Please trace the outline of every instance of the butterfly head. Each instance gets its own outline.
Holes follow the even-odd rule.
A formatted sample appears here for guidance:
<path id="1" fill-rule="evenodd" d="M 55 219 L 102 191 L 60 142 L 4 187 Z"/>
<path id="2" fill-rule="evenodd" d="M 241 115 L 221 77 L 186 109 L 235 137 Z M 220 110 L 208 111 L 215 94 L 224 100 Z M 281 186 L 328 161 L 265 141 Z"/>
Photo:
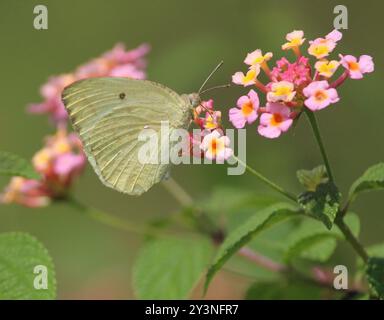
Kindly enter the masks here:
<path id="1" fill-rule="evenodd" d="M 201 104 L 201 99 L 199 94 L 197 93 L 190 93 L 192 94 L 188 94 L 188 99 L 193 109 L 194 108 L 195 108 Z"/>

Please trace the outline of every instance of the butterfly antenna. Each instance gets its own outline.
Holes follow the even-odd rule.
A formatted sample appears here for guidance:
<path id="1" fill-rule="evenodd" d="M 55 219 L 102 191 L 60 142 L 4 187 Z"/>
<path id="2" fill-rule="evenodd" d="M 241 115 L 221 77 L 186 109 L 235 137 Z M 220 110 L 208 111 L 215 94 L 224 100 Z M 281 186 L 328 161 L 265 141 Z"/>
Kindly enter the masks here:
<path id="1" fill-rule="evenodd" d="M 209 88 L 204 90 L 199 93 L 202 94 L 203 94 L 210 91 L 221 88 L 227 88 L 231 86 L 231 84 L 223 84 L 225 85 L 220 85 Z"/>
<path id="2" fill-rule="evenodd" d="M 198 94 L 200 94 L 206 84 L 217 70 L 223 65 L 224 61 L 221 61 L 212 71 L 205 80 L 201 86 L 198 91 Z"/>

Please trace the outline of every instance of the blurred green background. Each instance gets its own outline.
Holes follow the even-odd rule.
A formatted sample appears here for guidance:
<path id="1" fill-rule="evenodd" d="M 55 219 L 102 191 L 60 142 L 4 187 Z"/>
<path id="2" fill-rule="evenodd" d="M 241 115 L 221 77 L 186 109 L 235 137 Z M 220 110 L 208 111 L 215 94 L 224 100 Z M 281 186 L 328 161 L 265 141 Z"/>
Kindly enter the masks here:
<path id="1" fill-rule="evenodd" d="M 39 88 L 51 75 L 72 71 L 75 67 L 108 50 L 117 42 L 123 42 L 130 48 L 145 42 L 151 44 L 148 72 L 149 79 L 163 83 L 181 93 L 196 91 L 211 69 L 221 60 L 225 61 L 223 68 L 211 79 L 211 84 L 225 84 L 234 72 L 244 68 L 242 62 L 247 52 L 257 48 L 274 52 L 274 59 L 284 53 L 279 50 L 286 34 L 294 29 L 304 29 L 307 40 L 323 36 L 333 29 L 333 8 L 341 1 L 279 1 L 223 0 L 219 1 L 141 0 L 46 1 L 2 0 L 0 4 L 1 78 L 0 150 L 11 151 L 30 159 L 41 146 L 43 137 L 55 131 L 45 116 L 28 115 L 25 111 L 26 104 L 40 101 Z M 57 205 L 46 208 L 32 210 L 16 206 L 0 206 L 0 231 L 28 231 L 44 243 L 53 257 L 57 270 L 59 298 L 133 298 L 131 283 L 131 269 L 141 241 L 137 236 L 119 232 L 89 220 L 64 205 Z M 349 15 L 349 28 L 334 52 L 373 55 L 376 71 L 360 81 L 349 81 L 339 91 L 341 102 L 318 113 L 318 118 L 330 159 L 340 188 L 345 193 L 348 187 L 368 166 L 383 160 L 384 109 L 381 103 L 383 77 L 382 73 L 384 46 L 381 36 L 383 1 L 345 1 Z M 302 119 L 296 129 L 276 140 L 268 140 L 257 135 L 255 125 L 248 127 L 247 156 L 248 163 L 292 191 L 299 192 L 300 188 L 294 173 L 298 168 L 311 168 L 321 163 L 321 158 L 306 121 Z M 160 185 L 139 198 L 125 196 L 102 186 L 90 167 L 76 185 L 75 193 L 84 203 L 131 220 L 143 222 L 151 218 L 166 216 L 180 207 Z M 250 175 L 227 176 L 225 166 L 180 166 L 173 169 L 173 176 L 197 199 L 205 198 L 218 184 L 242 187 L 262 194 L 271 192 Z M 376 193 L 360 197 L 354 208 L 361 218 L 362 229 L 361 240 L 365 245 L 384 240 L 383 225 L 383 197 Z M 210 297 L 241 297 L 243 279 L 229 276 L 216 285 Z M 239 94 L 244 92 L 240 87 L 213 92 L 216 107 L 224 112 L 233 106 Z M 38 4 L 47 4 L 49 15 L 49 29 L 41 32 L 33 28 L 33 7 Z M 346 245 L 337 252 L 335 260 L 347 265 L 352 264 L 352 253 Z M 7 179 L 1 178 L 1 186 L 5 186 Z"/>

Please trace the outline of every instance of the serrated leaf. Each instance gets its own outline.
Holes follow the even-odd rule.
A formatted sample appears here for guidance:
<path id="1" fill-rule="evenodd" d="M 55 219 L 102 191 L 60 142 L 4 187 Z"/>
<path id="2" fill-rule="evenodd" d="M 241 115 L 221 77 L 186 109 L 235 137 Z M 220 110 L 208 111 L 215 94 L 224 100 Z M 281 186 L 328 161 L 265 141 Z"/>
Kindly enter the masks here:
<path id="1" fill-rule="evenodd" d="M 143 247 L 134 265 L 133 276 L 133 284 L 136 295 L 140 299 L 186 299 L 202 275 L 204 270 L 208 265 L 210 261 L 212 250 L 212 245 L 205 239 L 199 238 L 197 239 L 158 239 L 150 242 Z"/>
<path id="2" fill-rule="evenodd" d="M 287 240 L 292 234 L 295 234 L 299 226 L 300 221 L 299 217 L 290 219 L 278 224 L 273 226 L 269 229 L 266 230 L 261 233 L 248 244 L 248 246 L 263 255 L 268 257 L 277 262 L 283 263 L 283 257 L 284 253 L 287 249 L 289 244 Z"/>
<path id="3" fill-rule="evenodd" d="M 220 269 L 229 258 L 250 241 L 260 232 L 284 220 L 298 215 L 297 208 L 287 203 L 279 203 L 268 207 L 256 213 L 242 225 L 229 234 L 220 247 L 212 265 L 209 269 L 206 278 L 205 285 L 205 289 L 207 289 L 209 284 L 213 277 Z"/>
<path id="4" fill-rule="evenodd" d="M 269 196 L 263 196 L 257 195 L 251 190 L 235 188 L 226 186 L 222 186 L 216 188 L 208 198 L 203 200 L 199 205 L 207 214 L 214 215 L 224 215 L 233 214 L 237 215 L 238 210 L 246 208 L 250 208 L 259 209 L 266 206 L 276 203 L 277 199 Z"/>
<path id="5" fill-rule="evenodd" d="M 56 282 L 53 262 L 46 249 L 36 238 L 24 233 L 4 233 L 0 235 L 0 299 L 55 299 L 56 295 Z M 35 277 L 39 275 L 34 272 L 36 266 L 45 266 L 47 269 L 47 289 L 36 289 L 34 285 Z"/>
<path id="6" fill-rule="evenodd" d="M 0 151 L 0 175 L 11 176 L 20 176 L 31 179 L 39 179 L 39 176 L 34 169 L 30 162 L 22 158 L 17 155 L 4 151 Z"/>
<path id="7" fill-rule="evenodd" d="M 384 258 L 384 243 L 382 243 L 378 244 L 372 245 L 366 248 L 368 255 L 373 256 Z"/>
<path id="8" fill-rule="evenodd" d="M 331 229 L 340 205 L 340 201 L 341 195 L 334 183 L 330 182 L 320 184 L 317 186 L 315 191 L 308 191 L 303 193 L 298 196 L 298 201 L 307 214 L 323 222 L 328 229 Z"/>
<path id="9" fill-rule="evenodd" d="M 366 271 L 367 279 L 370 286 L 373 291 L 378 295 L 380 299 L 384 299 L 384 258 L 378 257 L 370 257 L 368 260 Z"/>
<path id="10" fill-rule="evenodd" d="M 316 191 L 316 189 L 319 184 L 328 182 L 328 178 L 326 169 L 324 165 L 320 165 L 311 170 L 306 170 L 302 169 L 297 171 L 297 177 L 300 183 L 305 187 L 307 191 Z"/>
<path id="11" fill-rule="evenodd" d="M 299 217 L 286 220 L 271 227 L 260 233 L 247 244 L 247 247 L 255 251 L 263 256 L 267 257 L 278 263 L 283 263 L 283 255 L 286 249 L 287 244 L 286 240 L 288 236 L 296 230 L 299 220 Z M 282 275 L 264 268 L 259 266 L 240 256 L 235 255 L 225 263 L 225 270 L 234 270 L 251 278 L 265 281 L 268 280 L 273 280 Z M 238 214 L 231 215 L 228 222 L 229 229 L 229 233 L 241 225 L 254 214 L 255 211 L 247 207 L 246 212 L 241 211 L 237 211 Z"/>
<path id="12" fill-rule="evenodd" d="M 379 257 L 380 258 L 384 258 L 384 243 L 379 243 L 366 247 L 365 249 L 369 256 Z M 356 262 L 357 267 L 360 272 L 363 271 L 364 271 L 364 267 L 365 265 L 362 259 L 358 256 Z"/>
<path id="13" fill-rule="evenodd" d="M 289 245 L 289 246 L 285 253 L 285 261 L 288 262 L 294 258 L 299 257 L 315 261 L 323 262 L 329 259 L 335 249 L 337 244 L 337 240 L 343 240 L 344 236 L 338 228 L 334 228 L 331 230 L 325 230 L 324 227 L 320 221 L 309 219 L 305 219 L 297 229 L 287 237 L 286 241 Z M 359 217 L 353 213 L 348 213 L 345 217 L 345 222 L 349 227 L 354 235 L 358 236 L 360 228 Z"/>
<path id="14" fill-rule="evenodd" d="M 354 182 L 351 187 L 349 193 L 349 197 L 352 201 L 358 193 L 372 190 L 378 190 L 384 188 L 384 163 L 379 163 L 373 166 L 372 166 L 365 171 L 363 175 Z"/>
<path id="15" fill-rule="evenodd" d="M 321 234 L 316 234 L 305 238 L 291 246 L 285 255 L 285 260 L 288 262 L 294 258 L 299 256 L 303 258 L 323 262 L 327 260 L 336 248 L 337 243 L 332 234 L 323 233 Z"/>

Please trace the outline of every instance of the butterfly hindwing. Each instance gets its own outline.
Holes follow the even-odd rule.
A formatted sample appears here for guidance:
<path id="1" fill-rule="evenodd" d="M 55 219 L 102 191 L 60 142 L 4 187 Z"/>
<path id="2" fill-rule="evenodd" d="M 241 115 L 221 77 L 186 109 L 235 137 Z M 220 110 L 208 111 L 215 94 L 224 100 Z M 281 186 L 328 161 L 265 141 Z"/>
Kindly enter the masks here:
<path id="1" fill-rule="evenodd" d="M 169 170 L 169 164 L 154 163 L 141 163 L 138 159 L 139 150 L 145 142 L 139 141 L 138 136 L 143 129 L 149 128 L 159 134 L 162 121 L 169 121 L 170 130 L 188 127 L 190 120 L 190 106 L 187 100 L 171 90 L 159 84 L 144 80 L 135 80 L 127 78 L 92 78 L 76 82 L 65 89 L 62 96 L 73 126 L 83 143 L 85 151 L 92 166 L 104 184 L 119 191 L 133 195 L 139 195 L 146 191 L 154 184 L 162 180 Z M 158 156 L 160 160 L 160 147 Z"/>

